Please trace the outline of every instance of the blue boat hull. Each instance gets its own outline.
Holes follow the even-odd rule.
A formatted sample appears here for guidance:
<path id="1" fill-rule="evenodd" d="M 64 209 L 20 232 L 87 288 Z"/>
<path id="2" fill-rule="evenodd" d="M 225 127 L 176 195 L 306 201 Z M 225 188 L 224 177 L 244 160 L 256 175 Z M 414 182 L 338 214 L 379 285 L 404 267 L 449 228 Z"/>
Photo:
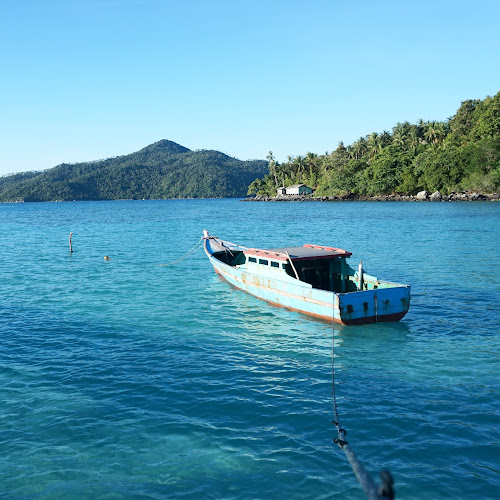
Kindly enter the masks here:
<path id="1" fill-rule="evenodd" d="M 218 249 L 219 243 L 209 238 L 205 238 L 205 251 L 215 271 L 232 285 L 270 303 L 322 319 L 346 325 L 363 324 L 387 321 L 398 321 L 408 312 L 410 300 L 410 287 L 405 285 L 396 285 L 375 290 L 367 290 L 345 293 L 338 293 L 314 288 L 309 284 L 284 274 L 275 276 L 251 272 L 244 266 L 231 266 L 214 257 L 213 253 Z"/>

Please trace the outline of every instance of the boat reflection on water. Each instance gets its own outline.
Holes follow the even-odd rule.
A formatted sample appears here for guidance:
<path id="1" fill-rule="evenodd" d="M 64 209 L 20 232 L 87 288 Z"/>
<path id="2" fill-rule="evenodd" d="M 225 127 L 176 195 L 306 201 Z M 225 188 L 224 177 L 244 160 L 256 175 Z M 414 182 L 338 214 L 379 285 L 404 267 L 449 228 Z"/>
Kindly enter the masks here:
<path id="1" fill-rule="evenodd" d="M 317 356 L 327 363 L 331 357 L 332 331 L 335 338 L 335 348 L 343 347 L 336 352 L 336 356 L 340 356 L 347 351 L 359 351 L 366 358 L 371 358 L 370 351 L 382 349 L 390 351 L 389 346 L 396 346 L 409 340 L 411 329 L 406 322 L 383 323 L 353 326 L 339 325 L 281 307 L 272 305 L 244 292 L 232 285 L 216 273 L 211 279 L 207 291 L 210 297 L 212 313 L 225 318 L 218 334 L 234 340 L 255 346 L 261 349 L 270 349 L 295 356 L 300 353 Z"/>

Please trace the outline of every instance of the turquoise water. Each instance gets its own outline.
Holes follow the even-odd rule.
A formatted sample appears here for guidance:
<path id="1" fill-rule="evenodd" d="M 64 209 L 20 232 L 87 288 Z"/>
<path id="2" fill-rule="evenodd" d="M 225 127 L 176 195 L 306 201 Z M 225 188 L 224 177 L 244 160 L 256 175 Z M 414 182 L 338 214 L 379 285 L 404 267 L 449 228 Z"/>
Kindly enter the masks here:
<path id="1" fill-rule="evenodd" d="M 175 200 L 26 204 L 0 204 L 0 497 L 8 499 L 91 498 L 359 499 L 364 497 L 341 450 L 333 442 L 331 379 L 332 325 L 269 305 L 231 287 L 215 275 L 202 251 L 175 266 L 160 266 L 180 257 L 198 242 L 203 229 L 233 242 L 260 247 L 277 247 L 308 242 L 341 247 L 353 252 L 352 264 L 362 259 L 366 271 L 380 278 L 413 285 L 410 312 L 401 323 L 335 327 L 337 392 L 340 419 L 352 448 L 374 478 L 385 467 L 394 474 L 397 499 L 498 498 L 500 493 L 499 230 L 500 203 L 245 203 L 235 200 Z M 69 254 L 68 235 L 72 231 L 74 254 Z"/>

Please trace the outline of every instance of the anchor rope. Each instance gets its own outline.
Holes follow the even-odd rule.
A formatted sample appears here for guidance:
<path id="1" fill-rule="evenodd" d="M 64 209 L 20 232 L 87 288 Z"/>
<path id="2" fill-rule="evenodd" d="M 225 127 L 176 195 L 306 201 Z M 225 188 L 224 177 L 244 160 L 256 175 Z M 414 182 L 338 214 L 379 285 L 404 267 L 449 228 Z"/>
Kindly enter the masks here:
<path id="1" fill-rule="evenodd" d="M 366 496 L 370 500 L 394 500 L 393 479 L 388 471 L 384 470 L 379 473 L 383 484 L 379 487 L 367 472 L 357 458 L 346 439 L 346 430 L 341 427 L 338 414 L 338 408 L 335 390 L 335 324 L 332 320 L 332 386 L 333 408 L 334 419 L 332 422 L 335 426 L 337 430 L 337 436 L 334 440 L 344 452 L 358 481 Z"/>
<path id="2" fill-rule="evenodd" d="M 160 264 L 160 267 L 170 266 L 180 262 L 184 260 L 195 253 L 201 248 L 203 247 L 203 236 L 202 238 L 196 242 L 196 243 L 188 252 L 178 259 L 172 262 L 164 264 Z"/>

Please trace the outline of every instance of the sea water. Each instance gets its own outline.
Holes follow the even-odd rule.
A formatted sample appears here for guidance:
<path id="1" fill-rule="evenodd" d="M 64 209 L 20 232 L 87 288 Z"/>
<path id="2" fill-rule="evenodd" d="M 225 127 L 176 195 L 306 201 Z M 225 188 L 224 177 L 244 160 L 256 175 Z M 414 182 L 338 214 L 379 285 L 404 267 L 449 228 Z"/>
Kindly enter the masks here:
<path id="1" fill-rule="evenodd" d="M 341 425 L 347 430 L 347 441 L 369 473 L 378 481 L 379 470 L 388 469 L 394 477 L 397 499 L 500 498 L 499 233 L 500 204 L 484 202 L 434 203 L 374 202 L 247 203 L 236 200 L 139 201 L 0 204 L 0 497 L 6 499 L 127 498 L 246 499 L 358 499 L 365 498 L 341 449 L 333 443 L 332 368 L 332 331 L 335 339 L 335 384 Z M 410 312 L 401 322 L 360 326 L 336 326 L 270 305 L 232 287 L 215 274 L 202 250 L 169 267 L 198 243 L 203 231 L 246 246 L 265 248 L 311 243 L 340 247 L 352 252 L 351 265 L 362 259 L 365 271 L 382 279 L 413 285 Z M 70 231 L 74 253 L 68 251 Z"/>

